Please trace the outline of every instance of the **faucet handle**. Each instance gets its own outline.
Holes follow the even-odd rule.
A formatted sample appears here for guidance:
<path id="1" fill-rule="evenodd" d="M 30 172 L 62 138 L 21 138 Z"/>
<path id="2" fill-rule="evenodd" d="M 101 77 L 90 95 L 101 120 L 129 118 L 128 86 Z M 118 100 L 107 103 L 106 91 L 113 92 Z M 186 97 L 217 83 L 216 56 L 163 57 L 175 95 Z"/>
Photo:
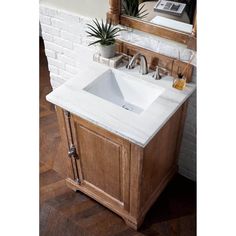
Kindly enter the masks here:
<path id="1" fill-rule="evenodd" d="M 134 65 L 130 65 L 132 64 L 131 61 L 133 57 L 129 55 L 126 55 L 128 60 L 128 63 L 126 64 L 126 68 L 131 69 L 132 69 L 136 66 Z"/>
<path id="2" fill-rule="evenodd" d="M 151 76 L 156 80 L 160 80 L 161 78 L 159 71 L 159 67 L 157 66 L 156 65 L 156 69 L 153 75 Z"/>
<path id="3" fill-rule="evenodd" d="M 123 63 L 125 63 L 128 61 L 127 65 L 126 63 L 126 69 L 127 68 L 132 58 L 133 57 L 129 55 L 121 52 L 120 54 L 123 56 L 123 61 L 122 59 Z"/>
<path id="4" fill-rule="evenodd" d="M 160 80 L 163 76 L 166 76 L 170 74 L 169 70 L 163 67 L 157 66 L 156 65 L 156 70 L 152 77 L 156 80 Z"/>

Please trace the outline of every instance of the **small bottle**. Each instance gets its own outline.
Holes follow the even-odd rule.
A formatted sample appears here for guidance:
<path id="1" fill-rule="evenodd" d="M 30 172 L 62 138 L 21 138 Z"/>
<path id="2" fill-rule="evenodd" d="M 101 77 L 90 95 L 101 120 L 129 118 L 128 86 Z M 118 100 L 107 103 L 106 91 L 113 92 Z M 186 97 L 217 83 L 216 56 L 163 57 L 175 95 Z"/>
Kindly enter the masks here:
<path id="1" fill-rule="evenodd" d="M 186 78 L 182 73 L 178 73 L 178 77 L 176 78 L 175 79 L 174 77 L 173 84 L 172 86 L 177 89 L 182 90 L 186 87 Z"/>

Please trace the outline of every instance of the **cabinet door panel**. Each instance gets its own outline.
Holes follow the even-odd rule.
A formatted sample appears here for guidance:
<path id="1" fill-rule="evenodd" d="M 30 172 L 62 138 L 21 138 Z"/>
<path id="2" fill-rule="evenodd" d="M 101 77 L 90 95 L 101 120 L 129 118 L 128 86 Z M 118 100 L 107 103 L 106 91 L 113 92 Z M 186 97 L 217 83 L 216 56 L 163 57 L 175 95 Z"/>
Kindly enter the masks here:
<path id="1" fill-rule="evenodd" d="M 79 141 L 81 160 L 83 179 L 90 183 L 94 185 L 105 192 L 119 200 L 122 201 L 121 192 L 121 186 L 120 182 L 121 176 L 121 158 L 120 152 L 121 146 L 93 132 L 83 127 L 79 127 Z"/>
<path id="2" fill-rule="evenodd" d="M 129 197 L 127 193 L 129 188 L 129 158 L 130 160 L 129 151 L 130 145 L 125 141 L 113 135 L 109 136 L 110 132 L 103 133 L 102 129 L 89 124 L 89 127 L 78 122 L 78 118 L 74 119 L 75 137 L 79 152 L 79 163 L 81 176 L 81 186 L 86 187 L 90 189 L 94 189 L 94 193 L 106 196 L 109 199 L 110 203 L 119 203 L 119 206 L 126 207 L 129 200 Z"/>

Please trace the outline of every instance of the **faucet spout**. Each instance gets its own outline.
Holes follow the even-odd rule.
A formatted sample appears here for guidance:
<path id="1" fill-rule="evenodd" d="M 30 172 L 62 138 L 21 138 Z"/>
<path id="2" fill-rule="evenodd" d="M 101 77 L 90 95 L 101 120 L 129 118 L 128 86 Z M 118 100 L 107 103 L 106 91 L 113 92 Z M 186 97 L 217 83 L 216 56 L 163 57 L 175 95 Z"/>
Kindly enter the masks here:
<path id="1" fill-rule="evenodd" d="M 146 58 L 143 54 L 139 53 L 138 53 L 134 55 L 131 60 L 127 66 L 128 69 L 133 69 L 135 66 L 136 61 L 139 57 L 141 61 L 140 64 L 140 70 L 141 74 L 148 74 L 148 67 Z"/>

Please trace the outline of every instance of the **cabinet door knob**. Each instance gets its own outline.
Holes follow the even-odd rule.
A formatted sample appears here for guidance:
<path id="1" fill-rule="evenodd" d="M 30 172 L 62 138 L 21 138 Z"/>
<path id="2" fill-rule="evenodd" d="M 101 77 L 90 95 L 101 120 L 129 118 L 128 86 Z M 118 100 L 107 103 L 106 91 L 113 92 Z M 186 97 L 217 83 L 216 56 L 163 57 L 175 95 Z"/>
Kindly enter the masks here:
<path id="1" fill-rule="evenodd" d="M 73 146 L 69 148 L 68 155 L 70 158 L 75 157 L 73 158 L 78 158 L 78 154 L 77 154 L 75 146 Z"/>

